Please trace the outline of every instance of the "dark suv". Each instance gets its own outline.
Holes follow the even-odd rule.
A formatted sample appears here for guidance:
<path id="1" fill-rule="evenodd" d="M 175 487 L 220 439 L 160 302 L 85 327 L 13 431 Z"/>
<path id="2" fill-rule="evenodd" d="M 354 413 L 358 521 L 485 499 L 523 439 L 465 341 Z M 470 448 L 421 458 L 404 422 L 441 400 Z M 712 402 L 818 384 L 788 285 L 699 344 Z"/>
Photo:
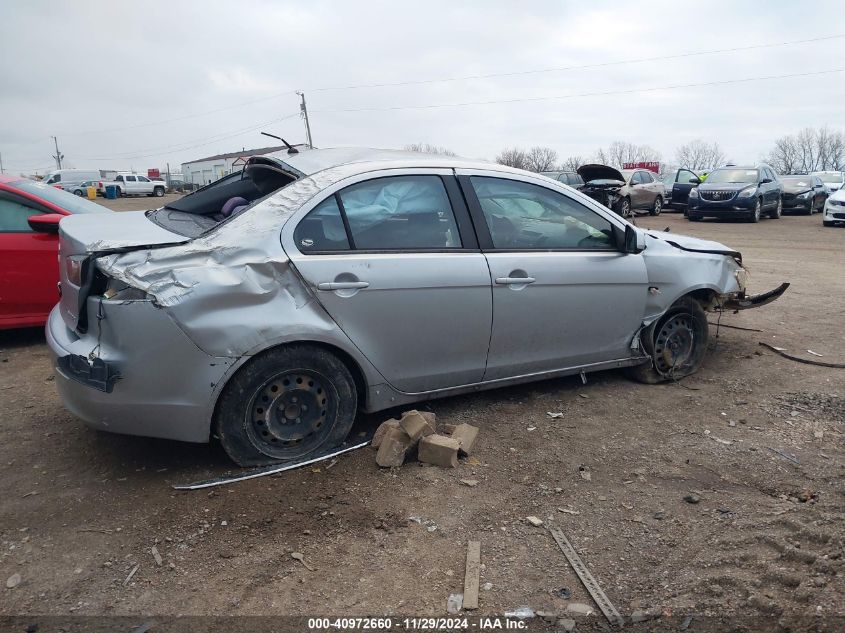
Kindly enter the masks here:
<path id="1" fill-rule="evenodd" d="M 742 167 L 732 166 L 719 168 L 711 172 L 697 188 L 691 190 L 688 201 L 688 220 L 697 221 L 704 217 L 731 218 L 742 218 L 752 222 L 758 222 L 763 213 L 774 219 L 781 217 L 783 187 L 773 169 L 764 163 L 756 166 Z"/>

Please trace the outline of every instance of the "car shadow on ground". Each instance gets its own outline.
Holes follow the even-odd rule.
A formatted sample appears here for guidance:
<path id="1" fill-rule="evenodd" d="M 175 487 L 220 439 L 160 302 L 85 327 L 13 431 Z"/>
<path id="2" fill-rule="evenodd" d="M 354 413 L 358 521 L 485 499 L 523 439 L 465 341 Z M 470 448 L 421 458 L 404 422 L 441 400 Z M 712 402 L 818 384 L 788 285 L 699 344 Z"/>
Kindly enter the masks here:
<path id="1" fill-rule="evenodd" d="M 37 327 L 23 328 L 4 330 L 0 330 L 0 351 L 23 348 L 35 345 L 42 345 L 46 343 L 44 327 Z"/>

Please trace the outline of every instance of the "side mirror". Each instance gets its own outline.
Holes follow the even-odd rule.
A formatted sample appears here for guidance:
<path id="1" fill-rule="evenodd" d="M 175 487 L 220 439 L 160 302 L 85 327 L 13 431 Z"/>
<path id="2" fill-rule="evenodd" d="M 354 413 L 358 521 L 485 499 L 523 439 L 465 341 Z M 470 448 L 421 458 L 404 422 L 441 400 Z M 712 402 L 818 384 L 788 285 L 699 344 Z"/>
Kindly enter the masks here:
<path id="1" fill-rule="evenodd" d="M 760 182 L 760 184 L 767 184 L 773 182 L 772 179 L 768 178 L 763 178 Z"/>
<path id="2" fill-rule="evenodd" d="M 64 216 L 61 214 L 40 214 L 31 216 L 28 219 L 28 223 L 31 229 L 36 232 L 50 234 L 57 234 L 59 231 L 59 223 Z"/>
<path id="3" fill-rule="evenodd" d="M 636 254 L 645 250 L 645 239 L 643 234 L 632 226 L 627 224 L 624 232 L 614 225 L 612 229 L 615 243 L 619 252 Z"/>
<path id="4" fill-rule="evenodd" d="M 701 183 L 701 180 L 697 178 L 690 178 L 688 182 L 691 184 L 696 184 L 696 185 Z"/>

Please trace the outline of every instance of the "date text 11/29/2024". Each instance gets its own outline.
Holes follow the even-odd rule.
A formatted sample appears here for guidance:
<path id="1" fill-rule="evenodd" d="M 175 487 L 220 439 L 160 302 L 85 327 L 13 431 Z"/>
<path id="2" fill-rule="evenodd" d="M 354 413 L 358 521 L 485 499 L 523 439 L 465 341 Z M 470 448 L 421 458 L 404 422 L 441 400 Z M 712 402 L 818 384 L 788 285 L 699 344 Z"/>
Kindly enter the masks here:
<path id="1" fill-rule="evenodd" d="M 307 624 L 308 631 L 355 630 L 361 630 L 388 631 L 393 629 L 438 631 L 467 630 L 527 630 L 527 622 L 523 620 L 500 617 L 458 618 L 434 618 L 430 617 L 394 619 L 390 618 L 366 617 L 352 617 L 348 618 L 309 618 Z"/>

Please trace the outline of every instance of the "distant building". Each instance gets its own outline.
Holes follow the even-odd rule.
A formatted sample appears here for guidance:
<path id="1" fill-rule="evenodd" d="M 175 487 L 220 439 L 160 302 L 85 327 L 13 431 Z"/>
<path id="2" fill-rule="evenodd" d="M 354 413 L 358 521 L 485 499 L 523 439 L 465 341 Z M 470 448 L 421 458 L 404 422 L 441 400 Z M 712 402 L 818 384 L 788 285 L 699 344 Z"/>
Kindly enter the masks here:
<path id="1" fill-rule="evenodd" d="M 237 170 L 241 169 L 249 157 L 257 155 L 263 155 L 287 149 L 287 146 L 274 146 L 240 151 L 216 155 L 184 163 L 181 166 L 181 172 L 185 182 L 203 186 Z"/>

